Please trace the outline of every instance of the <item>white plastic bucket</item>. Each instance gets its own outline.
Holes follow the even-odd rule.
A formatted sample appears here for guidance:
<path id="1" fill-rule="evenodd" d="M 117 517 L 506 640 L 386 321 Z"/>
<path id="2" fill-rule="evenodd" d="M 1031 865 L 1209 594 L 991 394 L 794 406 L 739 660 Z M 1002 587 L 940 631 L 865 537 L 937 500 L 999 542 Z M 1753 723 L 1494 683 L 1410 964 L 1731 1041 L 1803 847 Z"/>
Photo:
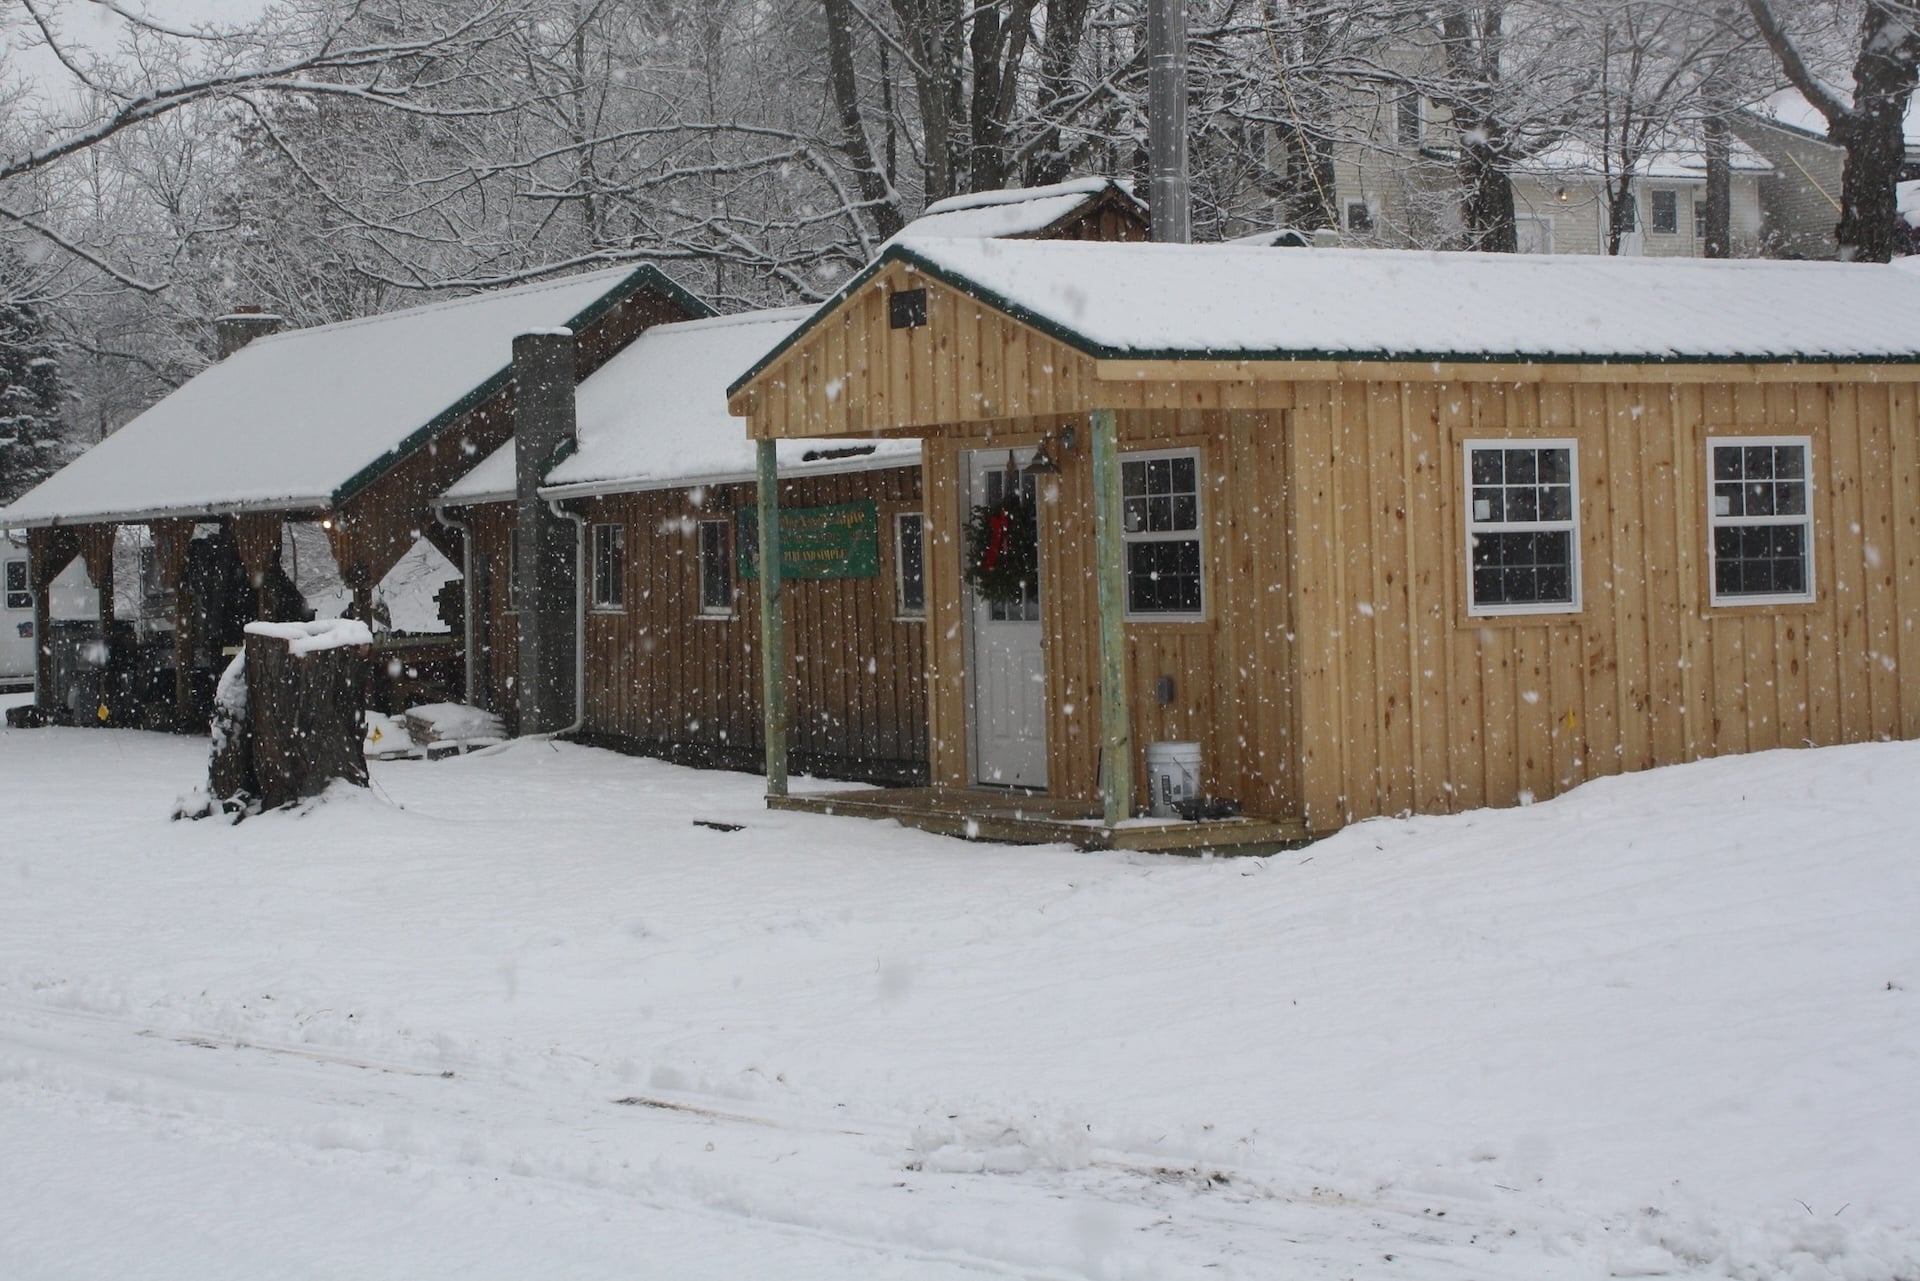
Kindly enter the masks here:
<path id="1" fill-rule="evenodd" d="M 1201 745 L 1196 742 L 1149 743 L 1146 748 L 1146 769 L 1150 786 L 1149 812 L 1156 817 L 1177 817 L 1177 805 L 1198 798 L 1201 772 Z"/>

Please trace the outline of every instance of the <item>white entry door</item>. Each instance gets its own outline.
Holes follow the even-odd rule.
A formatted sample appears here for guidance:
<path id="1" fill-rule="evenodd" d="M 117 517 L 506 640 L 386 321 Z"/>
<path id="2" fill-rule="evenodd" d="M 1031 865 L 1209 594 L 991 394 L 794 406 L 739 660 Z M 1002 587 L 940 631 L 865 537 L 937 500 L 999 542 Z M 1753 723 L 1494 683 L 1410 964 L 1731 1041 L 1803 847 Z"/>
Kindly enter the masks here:
<path id="1" fill-rule="evenodd" d="M 1034 582 L 1021 600 L 991 603 L 973 595 L 970 599 L 974 777 L 981 784 L 1043 789 L 1046 785 L 1046 707 L 1039 583 Z M 998 503 L 1018 484 L 1030 499 L 1036 495 L 1035 477 L 1008 472 L 1008 451 L 974 451 L 968 454 L 969 505 Z M 1014 454 L 1015 464 L 1023 467 L 1032 457 L 1030 450 Z"/>

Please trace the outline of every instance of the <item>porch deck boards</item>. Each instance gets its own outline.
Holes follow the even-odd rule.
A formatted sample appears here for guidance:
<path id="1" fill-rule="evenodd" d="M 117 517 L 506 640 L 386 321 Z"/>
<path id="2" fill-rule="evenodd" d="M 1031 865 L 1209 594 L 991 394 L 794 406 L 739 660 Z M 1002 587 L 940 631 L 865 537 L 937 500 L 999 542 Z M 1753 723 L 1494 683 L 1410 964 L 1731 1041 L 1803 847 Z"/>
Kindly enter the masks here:
<path id="1" fill-rule="evenodd" d="M 899 821 L 903 826 L 964 839 L 1011 844 L 1070 844 L 1085 850 L 1127 850 L 1176 853 L 1265 854 L 1306 844 L 1310 839 L 1303 821 L 1296 818 L 1248 817 L 1192 822 L 1177 820 L 1135 820 L 1115 828 L 1102 825 L 1097 803 L 1012 791 L 942 787 L 865 790 L 767 798 L 769 809 Z"/>

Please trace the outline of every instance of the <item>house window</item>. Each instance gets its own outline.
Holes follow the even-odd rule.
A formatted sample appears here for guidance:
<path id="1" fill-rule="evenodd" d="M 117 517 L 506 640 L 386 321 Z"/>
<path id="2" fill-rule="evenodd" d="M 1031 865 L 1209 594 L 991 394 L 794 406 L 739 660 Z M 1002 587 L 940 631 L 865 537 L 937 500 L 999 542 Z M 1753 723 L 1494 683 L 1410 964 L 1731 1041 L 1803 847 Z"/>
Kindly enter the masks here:
<path id="1" fill-rule="evenodd" d="M 1707 202 L 1704 197 L 1698 197 L 1693 200 L 1693 213 L 1694 235 L 1697 240 L 1705 240 L 1707 233 Z"/>
<path id="2" fill-rule="evenodd" d="M 517 612 L 520 608 L 520 583 L 518 546 L 519 536 L 517 529 L 509 529 L 506 539 L 506 570 L 507 574 L 506 609 L 508 613 Z"/>
<path id="3" fill-rule="evenodd" d="M 1422 139 L 1422 102 L 1419 94 L 1409 93 L 1399 97 L 1396 107 L 1398 141 L 1404 146 L 1418 146 Z"/>
<path id="4" fill-rule="evenodd" d="M 1122 525 L 1129 615 L 1163 618 L 1200 618 L 1204 615 L 1197 452 L 1126 456 L 1122 461 Z"/>
<path id="5" fill-rule="evenodd" d="M 924 519 L 920 512 L 898 513 L 895 519 L 896 539 L 895 573 L 897 615 L 901 618 L 921 619 L 925 616 L 924 553 Z"/>
<path id="6" fill-rule="evenodd" d="M 1638 230 L 1638 205 L 1636 196 L 1630 192 L 1620 206 L 1621 219 L 1620 224 L 1620 229 L 1623 234 L 1632 234 Z"/>
<path id="7" fill-rule="evenodd" d="M 730 522 L 726 520 L 706 520 L 698 522 L 698 555 L 700 579 L 700 614 L 712 617 L 731 617 L 734 613 L 734 585 Z"/>
<path id="8" fill-rule="evenodd" d="M 618 610 L 624 608 L 625 542 L 625 527 L 619 524 L 595 524 L 592 530 L 592 605 L 597 610 Z"/>
<path id="9" fill-rule="evenodd" d="M 1737 604 L 1806 601 L 1813 600 L 1810 438 L 1708 439 L 1708 450 L 1712 487 L 1709 499 L 1710 545 L 1714 604 Z"/>
<path id="10" fill-rule="evenodd" d="M 24 560 L 7 560 L 4 567 L 4 605 L 7 610 L 26 610 L 32 608 L 33 601 L 28 584 L 28 563 Z"/>
<path id="11" fill-rule="evenodd" d="M 1519 442 L 1467 442 L 1469 575 L 1469 613 L 1474 615 L 1577 612 L 1579 606 L 1576 445 L 1571 441 Z"/>
<path id="12" fill-rule="evenodd" d="M 1552 254 L 1554 250 L 1554 225 L 1551 216 L 1516 216 L 1515 225 L 1518 252 L 1525 254 Z"/>
<path id="13" fill-rule="evenodd" d="M 1346 207 L 1347 229 L 1352 232 L 1361 233 L 1371 233 L 1375 228 L 1375 221 L 1370 204 L 1365 201 L 1349 201 Z"/>
<path id="14" fill-rule="evenodd" d="M 1650 192 L 1650 230 L 1656 234 L 1678 234 L 1678 192 L 1673 190 L 1656 190 Z"/>

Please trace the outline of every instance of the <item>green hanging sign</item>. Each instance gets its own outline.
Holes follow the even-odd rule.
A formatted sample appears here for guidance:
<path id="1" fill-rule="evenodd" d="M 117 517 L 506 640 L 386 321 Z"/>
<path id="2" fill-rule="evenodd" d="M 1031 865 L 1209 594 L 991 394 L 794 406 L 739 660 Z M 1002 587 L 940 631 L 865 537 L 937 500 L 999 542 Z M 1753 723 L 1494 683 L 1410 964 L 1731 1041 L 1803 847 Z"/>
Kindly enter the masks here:
<path id="1" fill-rule="evenodd" d="M 807 508 L 781 508 L 779 515 L 782 579 L 858 579 L 879 576 L 879 522 L 877 502 L 869 499 L 853 503 Z M 759 552 L 757 507 L 739 509 L 738 572 L 742 580 L 757 580 Z"/>

